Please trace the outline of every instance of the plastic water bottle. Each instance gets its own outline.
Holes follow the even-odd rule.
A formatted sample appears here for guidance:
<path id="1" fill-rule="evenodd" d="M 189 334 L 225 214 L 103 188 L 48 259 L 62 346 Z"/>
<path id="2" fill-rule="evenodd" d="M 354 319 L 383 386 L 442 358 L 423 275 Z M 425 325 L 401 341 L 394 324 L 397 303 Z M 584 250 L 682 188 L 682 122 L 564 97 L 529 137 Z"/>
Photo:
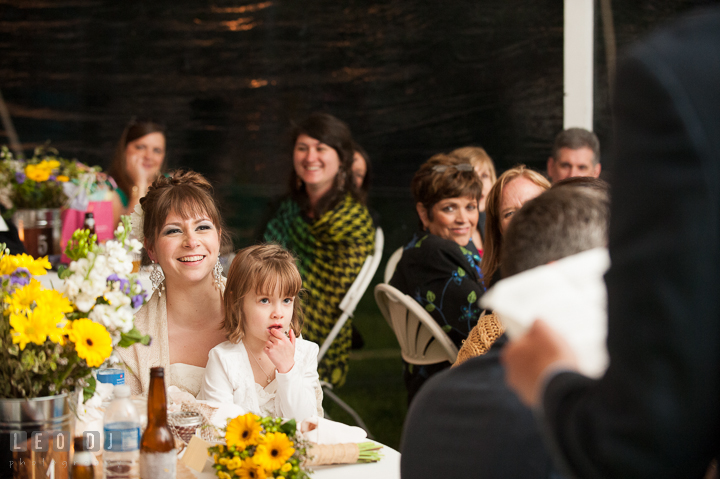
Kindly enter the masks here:
<path id="1" fill-rule="evenodd" d="M 104 421 L 104 433 L 103 470 L 105 479 L 139 479 L 140 436 L 141 432 L 140 418 L 130 396 L 130 388 L 126 385 L 119 385 L 114 388 L 114 398 L 106 411 Z"/>

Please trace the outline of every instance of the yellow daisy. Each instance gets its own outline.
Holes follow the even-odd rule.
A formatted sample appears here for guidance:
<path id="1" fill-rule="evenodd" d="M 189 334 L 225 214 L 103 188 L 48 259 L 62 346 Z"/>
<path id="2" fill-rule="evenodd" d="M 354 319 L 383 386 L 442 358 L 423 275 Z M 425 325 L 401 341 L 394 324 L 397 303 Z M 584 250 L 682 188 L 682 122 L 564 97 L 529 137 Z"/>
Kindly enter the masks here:
<path id="1" fill-rule="evenodd" d="M 241 479 L 266 479 L 266 473 L 262 466 L 255 463 L 252 458 L 248 457 L 242 461 L 242 464 L 240 468 L 235 470 L 235 474 Z"/>
<path id="2" fill-rule="evenodd" d="M 56 179 L 59 182 L 68 182 L 70 178 L 64 175 L 58 175 Z"/>
<path id="3" fill-rule="evenodd" d="M 65 325 L 68 323 L 64 313 L 52 307 L 48 307 L 47 304 L 34 308 L 31 314 L 40 325 L 41 323 L 48 338 L 55 343 L 64 344 Z"/>
<path id="4" fill-rule="evenodd" d="M 109 357 L 112 352 L 112 340 L 105 327 L 88 319 L 84 318 L 73 321 L 72 325 L 71 338 L 75 345 L 78 356 L 86 361 L 89 367 L 98 367 Z"/>
<path id="5" fill-rule="evenodd" d="M 226 473 L 227 472 L 219 471 L 217 473 L 218 478 L 221 479 L 231 479 L 232 476 L 231 475 Z"/>
<path id="6" fill-rule="evenodd" d="M 14 313 L 21 314 L 30 310 L 38 297 L 40 297 L 43 288 L 40 282 L 33 278 L 30 283 L 20 288 L 16 289 L 12 296 L 6 296 L 4 302 L 9 305 L 8 309 Z"/>
<path id="7" fill-rule="evenodd" d="M 34 343 L 40 345 L 44 343 L 47 337 L 47 332 L 45 323 L 33 311 L 29 311 L 29 315 L 12 313 L 10 315 L 9 323 L 12 329 L 11 332 L 13 343 L 18 344 L 22 351 L 28 343 Z"/>
<path id="8" fill-rule="evenodd" d="M 46 289 L 41 291 L 36 301 L 36 305 L 39 307 L 46 307 L 61 313 L 68 313 L 73 311 L 73 307 L 69 299 L 59 292 L 51 289 L 49 290 Z"/>
<path id="9" fill-rule="evenodd" d="M 260 423 L 258 422 L 260 418 L 254 414 L 250 413 L 235 418 L 228 424 L 225 435 L 226 441 L 228 447 L 234 446 L 240 450 L 244 449 L 250 445 L 256 444 L 262 430 Z"/>
<path id="10" fill-rule="evenodd" d="M 45 167 L 40 164 L 28 164 L 25 169 L 25 173 L 28 178 L 37 182 L 43 182 L 48 180 L 51 174 L 51 170 Z"/>
<path id="11" fill-rule="evenodd" d="M 258 445 L 256 452 L 253 458 L 255 462 L 263 467 L 267 472 L 274 471 L 281 468 L 284 463 L 292 456 L 295 451 L 292 441 L 283 433 L 267 433 L 261 444 Z"/>
<path id="12" fill-rule="evenodd" d="M 231 458 L 231 459 L 227 461 L 226 466 L 229 470 L 233 470 L 238 468 L 242 465 L 242 460 L 238 457 L 236 456 Z"/>

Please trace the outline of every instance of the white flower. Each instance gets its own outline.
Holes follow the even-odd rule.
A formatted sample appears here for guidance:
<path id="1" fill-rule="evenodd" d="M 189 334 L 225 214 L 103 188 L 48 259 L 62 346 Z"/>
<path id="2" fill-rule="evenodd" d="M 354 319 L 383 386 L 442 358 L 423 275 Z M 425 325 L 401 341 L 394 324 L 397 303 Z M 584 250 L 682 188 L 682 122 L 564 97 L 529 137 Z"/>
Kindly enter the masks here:
<path id="1" fill-rule="evenodd" d="M 77 309 L 83 312 L 88 312 L 94 306 L 96 302 L 97 296 L 85 293 L 86 292 L 82 292 L 78 294 L 74 301 Z"/>
<path id="2" fill-rule="evenodd" d="M 112 332 L 116 331 L 127 332 L 131 330 L 133 326 L 133 318 L 132 311 L 125 307 L 116 308 L 115 306 L 100 304 L 95 306 L 92 311 L 88 316 L 92 320 L 101 324 Z"/>
<path id="3" fill-rule="evenodd" d="M 129 244 L 132 253 L 140 253 L 143 247 L 143 245 L 141 242 L 134 238 L 130 239 Z"/>
<path id="4" fill-rule="evenodd" d="M 130 221 L 132 229 L 132 233 L 134 237 L 142 243 L 144 240 L 143 230 L 144 216 L 144 212 L 141 205 L 138 202 L 135 206 L 133 211 L 130 216 Z"/>
<path id="5" fill-rule="evenodd" d="M 129 306 L 131 303 L 131 298 L 126 295 L 120 291 L 112 291 L 111 292 L 107 292 L 104 296 L 106 300 L 110 303 L 110 305 L 116 308 L 123 306 Z"/>

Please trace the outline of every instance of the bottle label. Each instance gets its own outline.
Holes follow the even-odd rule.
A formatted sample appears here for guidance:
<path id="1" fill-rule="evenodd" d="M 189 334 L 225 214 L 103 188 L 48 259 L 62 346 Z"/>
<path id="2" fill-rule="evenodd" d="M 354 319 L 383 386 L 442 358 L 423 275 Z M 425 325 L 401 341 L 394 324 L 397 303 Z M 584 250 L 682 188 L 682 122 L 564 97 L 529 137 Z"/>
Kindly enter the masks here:
<path id="1" fill-rule="evenodd" d="M 137 423 L 129 422 L 117 422 L 105 425 L 104 430 L 104 447 L 105 451 L 114 452 L 126 452 L 139 450 L 140 438 L 140 428 Z"/>
<path id="2" fill-rule="evenodd" d="M 177 451 L 173 449 L 171 451 L 159 453 L 141 451 L 140 456 L 140 479 L 176 479 L 176 473 Z"/>

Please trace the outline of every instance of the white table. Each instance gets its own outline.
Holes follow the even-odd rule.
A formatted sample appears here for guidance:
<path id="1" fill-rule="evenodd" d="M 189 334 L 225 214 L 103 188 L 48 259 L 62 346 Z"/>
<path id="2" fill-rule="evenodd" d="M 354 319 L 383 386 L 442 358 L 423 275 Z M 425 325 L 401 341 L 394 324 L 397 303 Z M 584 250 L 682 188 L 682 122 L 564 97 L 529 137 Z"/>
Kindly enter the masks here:
<path id="1" fill-rule="evenodd" d="M 53 271 L 48 271 L 46 275 L 36 276 L 33 277 L 40 281 L 43 286 L 48 289 L 58 289 L 62 288 L 64 281 L 59 278 L 57 272 Z M 148 298 L 152 295 L 152 284 L 149 277 L 150 272 L 143 269 L 138 273 L 138 277 L 143 287 L 148 294 Z"/>
<path id="2" fill-rule="evenodd" d="M 320 466 L 312 467 L 313 472 L 309 476 L 314 479 L 400 479 L 400 453 L 394 449 L 384 446 L 379 452 L 383 455 L 382 459 L 375 463 Z M 214 472 L 205 472 L 199 473 L 183 466 L 185 474 L 178 474 L 178 479 L 189 478 L 188 472 L 198 479 L 213 479 L 217 477 Z"/>

